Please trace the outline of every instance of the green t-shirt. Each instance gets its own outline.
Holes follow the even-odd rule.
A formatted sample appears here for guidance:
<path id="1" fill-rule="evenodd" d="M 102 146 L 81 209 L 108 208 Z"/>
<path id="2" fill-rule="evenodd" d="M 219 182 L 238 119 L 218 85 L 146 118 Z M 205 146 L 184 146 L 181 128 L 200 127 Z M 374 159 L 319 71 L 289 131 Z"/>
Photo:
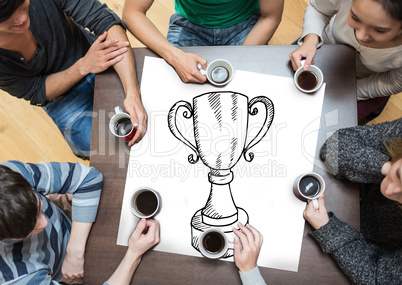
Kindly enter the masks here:
<path id="1" fill-rule="evenodd" d="M 180 0 L 175 0 L 175 11 L 192 23 L 208 28 L 225 28 L 241 22 L 249 18 L 255 11 L 259 9 L 259 4 L 258 0 Z"/>

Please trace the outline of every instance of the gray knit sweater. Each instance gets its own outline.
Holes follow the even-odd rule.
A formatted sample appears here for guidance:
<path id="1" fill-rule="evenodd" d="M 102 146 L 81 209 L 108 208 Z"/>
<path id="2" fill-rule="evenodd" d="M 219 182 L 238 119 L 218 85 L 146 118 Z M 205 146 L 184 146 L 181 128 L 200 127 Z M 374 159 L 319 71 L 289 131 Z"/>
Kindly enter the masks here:
<path id="1" fill-rule="evenodd" d="M 402 118 L 394 121 L 376 125 L 355 127 L 339 130 L 330 137 L 321 149 L 321 157 L 326 164 L 330 172 L 338 178 L 344 178 L 356 182 L 362 183 L 361 204 L 361 232 L 341 221 L 332 212 L 328 212 L 330 219 L 326 225 L 315 231 L 309 233 L 318 241 L 324 252 L 331 254 L 339 266 L 353 284 L 402 284 L 402 206 L 397 203 L 386 198 L 380 193 L 380 184 L 383 178 L 381 174 L 381 167 L 390 158 L 384 153 L 383 138 L 402 137 Z"/>

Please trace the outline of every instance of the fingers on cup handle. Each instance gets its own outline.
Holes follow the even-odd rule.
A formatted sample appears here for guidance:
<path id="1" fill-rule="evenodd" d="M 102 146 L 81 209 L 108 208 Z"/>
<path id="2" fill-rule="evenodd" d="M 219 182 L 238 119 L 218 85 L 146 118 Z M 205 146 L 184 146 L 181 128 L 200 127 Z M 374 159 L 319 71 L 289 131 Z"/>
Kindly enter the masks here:
<path id="1" fill-rule="evenodd" d="M 207 73 L 206 74 L 206 70 L 203 69 L 201 63 L 197 63 L 197 68 L 201 73 L 202 75 L 206 75 Z"/>
<path id="2" fill-rule="evenodd" d="M 115 111 L 116 115 L 118 113 L 122 113 L 122 108 L 121 110 L 120 106 L 116 106 L 115 109 Z"/>
<path id="3" fill-rule="evenodd" d="M 319 199 L 313 199 L 310 201 L 312 201 L 314 209 L 318 210 L 319 209 L 318 200 Z"/>
<path id="4" fill-rule="evenodd" d="M 308 55 L 304 61 L 304 64 L 303 65 L 305 70 L 308 70 L 313 63 L 313 60 L 314 54 L 308 54 Z"/>

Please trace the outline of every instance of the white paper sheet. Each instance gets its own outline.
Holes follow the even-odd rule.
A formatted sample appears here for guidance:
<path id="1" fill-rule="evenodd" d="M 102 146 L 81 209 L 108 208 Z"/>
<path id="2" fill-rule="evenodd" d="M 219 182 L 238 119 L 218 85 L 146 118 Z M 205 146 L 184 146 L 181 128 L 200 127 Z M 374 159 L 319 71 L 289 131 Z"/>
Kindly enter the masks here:
<path id="1" fill-rule="evenodd" d="M 167 116 L 170 109 L 177 101 L 184 100 L 193 105 L 193 97 L 212 91 L 232 91 L 244 94 L 250 99 L 257 96 L 266 96 L 273 101 L 275 109 L 274 119 L 269 131 L 262 141 L 252 148 L 255 158 L 249 163 L 242 157 L 232 170 L 234 175 L 231 187 L 233 198 L 237 206 L 245 209 L 249 216 L 249 222 L 265 236 L 258 262 L 259 266 L 292 271 L 297 271 L 305 222 L 302 215 L 305 204 L 296 198 L 292 191 L 293 180 L 300 174 L 312 170 L 325 87 L 325 83 L 320 90 L 312 95 L 301 93 L 294 85 L 292 78 L 281 77 L 236 70 L 233 80 L 226 87 L 215 87 L 209 83 L 201 84 L 184 84 L 171 66 L 161 59 L 146 56 L 144 66 L 141 88 L 142 99 L 148 114 L 148 130 L 141 142 L 133 146 L 131 150 L 123 201 L 117 244 L 127 246 L 129 237 L 138 221 L 130 212 L 129 199 L 134 190 L 141 186 L 151 187 L 158 191 L 162 198 L 162 209 L 156 217 L 161 224 L 161 240 L 154 250 L 201 257 L 200 253 L 191 246 L 191 219 L 195 212 L 204 207 L 210 191 L 208 176 L 209 168 L 200 161 L 191 165 L 186 158 L 192 151 L 173 136 L 168 127 Z M 187 134 L 189 138 L 192 132 L 190 123 Z M 233 261 L 233 256 L 224 260 Z"/>

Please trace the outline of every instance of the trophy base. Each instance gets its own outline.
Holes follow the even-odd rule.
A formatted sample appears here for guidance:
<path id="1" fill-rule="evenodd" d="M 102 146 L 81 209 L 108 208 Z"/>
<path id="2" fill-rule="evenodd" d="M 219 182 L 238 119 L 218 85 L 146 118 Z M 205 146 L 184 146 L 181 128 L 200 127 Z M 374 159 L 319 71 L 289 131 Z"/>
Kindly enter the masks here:
<path id="1" fill-rule="evenodd" d="M 238 220 L 228 225 L 220 226 L 222 225 L 212 225 L 204 223 L 202 217 L 202 209 L 198 210 L 194 215 L 191 221 L 192 235 L 192 246 L 198 251 L 200 251 L 199 244 L 200 240 L 200 236 L 207 230 L 214 228 L 215 229 L 220 229 L 224 233 L 227 238 L 229 242 L 229 248 L 225 254 L 222 258 L 230 257 L 234 255 L 234 251 L 233 244 L 235 236 L 232 229 L 234 228 L 238 228 L 237 223 L 239 222 L 244 225 L 248 224 L 248 215 L 246 211 L 241 208 L 237 208 L 238 212 Z"/>

